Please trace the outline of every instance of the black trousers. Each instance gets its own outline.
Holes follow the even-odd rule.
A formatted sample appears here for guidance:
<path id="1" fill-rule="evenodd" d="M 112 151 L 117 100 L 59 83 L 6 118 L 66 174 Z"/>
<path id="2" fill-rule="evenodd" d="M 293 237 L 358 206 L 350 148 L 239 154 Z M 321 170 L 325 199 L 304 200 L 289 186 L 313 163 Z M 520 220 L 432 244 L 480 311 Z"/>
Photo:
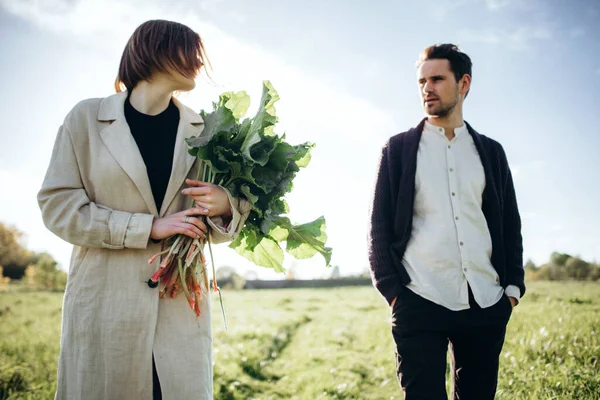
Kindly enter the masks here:
<path id="1" fill-rule="evenodd" d="M 153 400 L 162 400 L 162 394 L 159 380 L 155 364 L 154 357 L 154 355 L 152 360 L 153 376 Z"/>
<path id="2" fill-rule="evenodd" d="M 512 312 L 510 300 L 505 294 L 494 306 L 483 309 L 476 304 L 469 287 L 470 310 L 453 311 L 425 299 L 404 287 L 393 308 L 393 324 L 392 331 L 396 347 L 396 363 L 398 379 L 406 400 L 430 400 L 447 399 L 445 384 L 447 350 L 450 346 L 451 358 L 451 372 L 454 381 L 451 399 L 457 400 L 483 400 L 494 399 L 497 385 L 499 358 L 503 346 L 506 330 L 506 325 Z"/>

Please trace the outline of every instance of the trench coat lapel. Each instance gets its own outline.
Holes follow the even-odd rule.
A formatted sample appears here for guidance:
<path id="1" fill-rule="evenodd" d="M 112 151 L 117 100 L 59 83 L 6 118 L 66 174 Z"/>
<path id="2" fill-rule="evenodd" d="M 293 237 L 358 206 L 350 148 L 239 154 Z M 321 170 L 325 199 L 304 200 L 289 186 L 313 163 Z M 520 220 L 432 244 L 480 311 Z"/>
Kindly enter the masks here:
<path id="1" fill-rule="evenodd" d="M 124 111 L 124 103 L 127 97 L 127 92 L 123 92 L 104 98 L 100 105 L 98 116 L 98 120 L 106 122 L 115 121 L 100 132 L 101 139 L 115 159 L 132 180 L 146 203 L 150 212 L 154 215 L 158 215 L 157 208 L 153 196 L 145 164 L 125 118 Z"/>
<path id="2" fill-rule="evenodd" d="M 127 97 L 127 92 L 122 92 L 103 99 L 98 114 L 98 121 L 113 122 L 100 132 L 101 139 L 107 147 L 114 158 L 133 181 L 147 205 L 151 213 L 156 216 L 163 217 L 172 201 L 183 184 L 186 177 L 194 163 L 195 157 L 188 154 L 186 139 L 193 136 L 199 136 L 203 130 L 204 122 L 200 115 L 187 107 L 174 98 L 173 100 L 180 113 L 180 120 L 178 126 L 172 168 L 170 178 L 160 212 L 157 209 L 152 192 L 145 164 L 125 118 L 124 111 L 124 104 Z"/>

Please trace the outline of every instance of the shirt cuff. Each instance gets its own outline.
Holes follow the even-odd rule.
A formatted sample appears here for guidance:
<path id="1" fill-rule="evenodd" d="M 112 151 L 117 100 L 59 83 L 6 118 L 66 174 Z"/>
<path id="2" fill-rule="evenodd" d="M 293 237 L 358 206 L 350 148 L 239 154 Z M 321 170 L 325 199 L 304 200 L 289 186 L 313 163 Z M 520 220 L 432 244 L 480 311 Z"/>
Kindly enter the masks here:
<path id="1" fill-rule="evenodd" d="M 505 288 L 505 293 L 508 297 L 512 297 L 516 299 L 518 304 L 520 301 L 520 289 L 515 285 L 510 285 Z"/>

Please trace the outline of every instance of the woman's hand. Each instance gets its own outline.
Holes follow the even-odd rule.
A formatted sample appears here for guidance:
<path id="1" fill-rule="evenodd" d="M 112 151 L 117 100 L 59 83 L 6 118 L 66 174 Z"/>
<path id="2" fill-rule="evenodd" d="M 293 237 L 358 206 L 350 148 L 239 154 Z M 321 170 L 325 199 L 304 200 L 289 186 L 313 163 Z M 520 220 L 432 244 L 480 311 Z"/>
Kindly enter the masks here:
<path id="1" fill-rule="evenodd" d="M 183 190 L 182 194 L 189 195 L 194 199 L 196 207 L 204 210 L 203 215 L 212 216 L 222 216 L 229 219 L 232 215 L 231 206 L 226 191 L 217 185 L 196 180 L 186 179 L 186 183 L 191 186 Z"/>
<path id="2" fill-rule="evenodd" d="M 196 218 L 197 215 L 206 215 L 204 208 L 191 208 L 153 221 L 150 237 L 155 240 L 161 240 L 176 234 L 183 234 L 196 239 L 204 237 L 207 230 L 207 228 L 200 218 Z"/>

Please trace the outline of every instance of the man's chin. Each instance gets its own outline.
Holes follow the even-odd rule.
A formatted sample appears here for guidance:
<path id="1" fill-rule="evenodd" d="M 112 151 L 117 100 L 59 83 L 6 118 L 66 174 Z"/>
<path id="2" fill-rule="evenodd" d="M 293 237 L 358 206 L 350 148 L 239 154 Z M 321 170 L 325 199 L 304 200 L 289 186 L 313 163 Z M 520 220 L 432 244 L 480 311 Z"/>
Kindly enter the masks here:
<path id="1" fill-rule="evenodd" d="M 425 114 L 429 117 L 436 117 L 440 116 L 440 111 L 438 108 L 432 107 L 425 107 L 424 110 Z"/>
<path id="2" fill-rule="evenodd" d="M 443 118 L 448 116 L 450 112 L 450 110 L 439 107 L 426 107 L 424 108 L 425 114 L 429 117 L 436 118 Z"/>

